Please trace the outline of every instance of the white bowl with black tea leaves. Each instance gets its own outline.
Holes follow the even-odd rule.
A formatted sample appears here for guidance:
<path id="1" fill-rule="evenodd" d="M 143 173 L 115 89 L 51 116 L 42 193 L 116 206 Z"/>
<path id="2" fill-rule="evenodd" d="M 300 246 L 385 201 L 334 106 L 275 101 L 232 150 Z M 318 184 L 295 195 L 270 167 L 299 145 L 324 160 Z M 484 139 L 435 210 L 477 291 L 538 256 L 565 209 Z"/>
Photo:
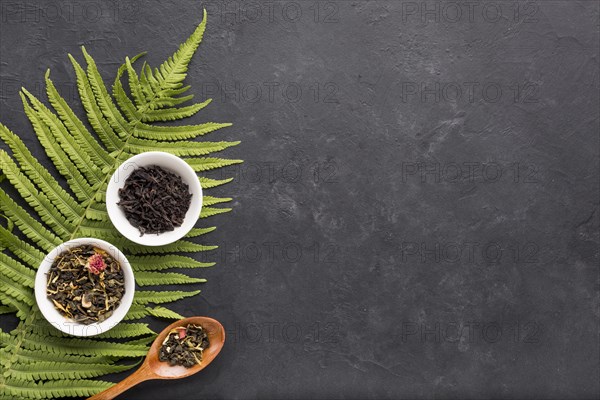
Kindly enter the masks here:
<path id="1" fill-rule="evenodd" d="M 121 164 L 113 174 L 107 187 L 106 198 L 107 211 L 113 224 L 120 233 L 131 241 L 148 246 L 159 246 L 172 243 L 182 238 L 192 229 L 199 218 L 202 206 L 202 190 L 198 177 L 193 169 L 183 159 L 165 152 L 145 152 L 130 158 Z"/>
<path id="2" fill-rule="evenodd" d="M 94 336 L 110 330 L 122 320 L 129 310 L 133 301 L 135 289 L 134 275 L 131 266 L 122 252 L 112 244 L 96 238 L 78 238 L 66 242 L 51 250 L 39 266 L 35 279 L 35 296 L 38 307 L 45 318 L 52 326 L 65 333 L 76 336 Z"/>

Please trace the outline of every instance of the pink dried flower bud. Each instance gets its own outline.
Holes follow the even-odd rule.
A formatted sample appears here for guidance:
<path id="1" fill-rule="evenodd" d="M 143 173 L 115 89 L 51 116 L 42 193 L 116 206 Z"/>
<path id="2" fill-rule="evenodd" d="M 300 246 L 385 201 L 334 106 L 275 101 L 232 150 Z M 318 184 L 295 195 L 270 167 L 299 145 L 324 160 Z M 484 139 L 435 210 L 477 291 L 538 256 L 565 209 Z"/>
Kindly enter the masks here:
<path id="1" fill-rule="evenodd" d="M 96 275 L 100 274 L 101 272 L 105 270 L 106 266 L 106 265 L 103 258 L 101 254 L 95 254 L 89 257 L 87 262 L 86 267 L 90 272 Z"/>
<path id="2" fill-rule="evenodd" d="M 179 338 L 180 340 L 185 338 L 186 336 L 186 328 L 182 327 L 177 327 L 179 328 L 175 328 L 178 330 Z"/>

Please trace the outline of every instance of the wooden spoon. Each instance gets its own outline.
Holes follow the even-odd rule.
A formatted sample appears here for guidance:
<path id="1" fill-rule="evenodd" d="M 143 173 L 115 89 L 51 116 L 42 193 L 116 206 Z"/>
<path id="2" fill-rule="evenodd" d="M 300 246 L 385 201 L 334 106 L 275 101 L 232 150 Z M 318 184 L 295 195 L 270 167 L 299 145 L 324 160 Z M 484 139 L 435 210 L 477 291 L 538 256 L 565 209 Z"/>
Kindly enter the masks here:
<path id="1" fill-rule="evenodd" d="M 114 398 L 121 393 L 143 381 L 157 379 L 177 379 L 187 377 L 200 371 L 210 364 L 219 353 L 224 345 L 225 337 L 225 332 L 223 326 L 217 321 L 211 318 L 205 317 L 192 317 L 177 321 L 165 328 L 154 341 L 143 363 L 137 371 L 122 381 L 106 390 L 91 397 L 87 400 L 109 400 Z M 195 324 L 200 325 L 207 331 L 209 342 L 209 346 L 203 353 L 202 362 L 190 368 L 186 368 L 182 366 L 172 366 L 167 362 L 163 362 L 159 361 L 159 351 L 165 338 L 172 329 L 181 326 L 186 326 L 189 324 Z"/>

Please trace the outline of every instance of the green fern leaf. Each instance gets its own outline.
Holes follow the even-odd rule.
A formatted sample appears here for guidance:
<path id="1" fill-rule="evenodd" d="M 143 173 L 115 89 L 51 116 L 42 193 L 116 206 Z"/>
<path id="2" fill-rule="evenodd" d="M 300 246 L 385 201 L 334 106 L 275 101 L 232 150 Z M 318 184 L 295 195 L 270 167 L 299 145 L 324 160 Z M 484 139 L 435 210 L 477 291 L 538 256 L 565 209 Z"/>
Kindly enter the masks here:
<path id="1" fill-rule="evenodd" d="M 181 284 L 202 283 L 206 282 L 206 279 L 196 278 L 190 277 L 184 274 L 178 273 L 153 272 L 147 271 L 140 271 L 135 274 L 136 283 L 140 286 L 147 286 L 169 284 Z"/>
<path id="2" fill-rule="evenodd" d="M 9 250 L 28 265 L 38 267 L 43 259 L 45 255 L 35 247 L 19 238 L 3 227 L 0 227 L 0 242 Z"/>
<path id="3" fill-rule="evenodd" d="M 84 114 L 83 119 L 74 112 L 52 81 L 48 70 L 45 77 L 48 105 L 23 88 L 20 95 L 25 113 L 40 144 L 53 165 L 52 170 L 47 169 L 34 157 L 25 142 L 0 123 L 0 137 L 8 149 L 0 149 L 0 183 L 12 189 L 0 188 L 0 211 L 7 224 L 0 225 L 0 314 L 14 314 L 20 322 L 11 333 L 0 332 L 0 399 L 26 399 L 92 395 L 112 384 L 94 378 L 132 368 L 131 364 L 124 365 L 119 361 L 144 356 L 156 334 L 144 323 L 135 321 L 148 316 L 171 319 L 182 318 L 179 314 L 158 304 L 169 303 L 198 294 L 200 290 L 180 291 L 161 290 L 158 285 L 200 284 L 207 280 L 183 273 L 165 270 L 211 267 L 214 262 L 201 262 L 177 252 L 194 253 L 213 250 L 218 247 L 189 240 L 214 231 L 214 227 L 192 229 L 184 239 L 166 246 L 144 247 L 123 238 L 110 222 L 106 209 L 106 188 L 110 177 L 118 165 L 134 154 L 146 151 L 165 151 L 184 157 L 196 172 L 201 172 L 236 164 L 242 161 L 214 157 L 213 154 L 240 143 L 236 141 L 200 141 L 203 135 L 228 127 L 229 123 L 205 122 L 182 125 L 158 126 L 156 122 L 171 122 L 194 116 L 210 103 L 210 98 L 192 105 L 183 105 L 194 97 L 185 93 L 191 87 L 183 83 L 192 57 L 201 41 L 206 25 L 206 11 L 203 20 L 188 39 L 163 64 L 154 69 L 145 62 L 138 73 L 134 64 L 144 53 L 128 59 L 117 70 L 111 96 L 91 55 L 83 48 L 84 67 L 69 53 Z M 59 331 L 44 320 L 36 304 L 33 290 L 35 272 L 47 252 L 64 241 L 79 237 L 95 237 L 109 241 L 123 250 L 133 266 L 139 286 L 155 286 L 156 290 L 138 290 L 125 320 L 129 321 L 92 338 L 76 338 Z M 203 200 L 202 219 L 231 209 L 209 207 L 232 199 L 206 195 Z M 233 179 L 215 179 L 199 176 L 202 187 L 206 190 L 226 184 Z M 127 73 L 129 91 L 122 85 Z M 56 173 L 65 178 L 59 184 Z"/>
<path id="4" fill-rule="evenodd" d="M 0 275 L 0 283 L 4 290 L 6 294 L 11 296 L 16 299 L 28 305 L 33 306 L 35 303 L 35 297 L 31 289 L 31 288 L 17 282 L 16 280 L 4 275 Z"/>
<path id="5" fill-rule="evenodd" d="M 29 105 L 23 94 L 21 94 L 25 112 L 33 126 L 39 140 L 49 157 L 55 165 L 59 173 L 66 178 L 71 189 L 79 200 L 83 203 L 87 203 L 93 197 L 89 194 L 94 190 L 85 179 L 82 174 L 76 167 L 74 163 L 69 159 L 67 155 L 54 138 L 51 131 L 43 122 Z"/>
<path id="6" fill-rule="evenodd" d="M 27 177 L 33 181 L 38 189 L 47 195 L 52 202 L 67 219 L 74 219 L 83 214 L 83 209 L 58 183 L 50 174 L 32 155 L 25 144 L 13 133 L 7 128 L 0 123 L 0 137 L 11 149 L 15 158 L 19 163 L 21 170 Z"/>
<path id="7" fill-rule="evenodd" d="M 8 306 L 0 306 L 0 315 L 5 314 L 13 313 L 16 312 L 16 309 L 12 307 Z"/>
<path id="8" fill-rule="evenodd" d="M 97 166 L 101 169 L 108 166 L 112 166 L 114 160 L 104 148 L 98 144 L 81 120 L 78 118 L 58 92 L 49 76 L 51 70 L 47 70 L 45 79 L 47 90 L 47 95 L 51 104 L 75 141 L 89 156 Z"/>
<path id="9" fill-rule="evenodd" d="M 180 240 L 167 245 L 161 246 L 149 247 L 130 242 L 123 244 L 123 247 L 128 250 L 131 254 L 137 255 L 144 254 L 155 254 L 179 252 L 198 252 L 214 250 L 218 248 L 218 246 L 212 246 L 202 245 L 192 242 L 184 240 Z"/>
<path id="10" fill-rule="evenodd" d="M 141 120 L 142 116 L 135 105 L 127 95 L 125 91 L 121 82 L 121 77 L 127 68 L 127 64 L 123 64 L 117 71 L 117 75 L 113 84 L 113 95 L 119 106 L 129 121 Z M 131 59 L 130 63 L 134 63 L 138 58 L 146 54 L 144 53 L 140 53 Z"/>
<path id="11" fill-rule="evenodd" d="M 49 230 L 41 223 L 30 215 L 26 210 L 17 204 L 0 188 L 0 208 L 6 217 L 16 225 L 22 233 L 43 249 L 49 251 L 55 247 L 62 243 L 62 239 Z"/>
<path id="12" fill-rule="evenodd" d="M 214 263 L 206 263 L 200 262 L 190 257 L 178 255 L 169 255 L 165 256 L 132 256 L 128 257 L 134 271 L 158 271 L 173 268 L 187 268 L 208 267 L 214 265 Z"/>
<path id="13" fill-rule="evenodd" d="M 103 178 L 101 170 L 102 165 L 98 165 L 94 164 L 89 154 L 85 152 L 73 137 L 68 133 L 67 129 L 60 119 L 39 100 L 25 89 L 21 89 L 30 102 L 38 117 L 50 129 L 60 146 L 79 170 L 86 178 L 89 183 L 92 187 L 100 182 Z"/>
<path id="14" fill-rule="evenodd" d="M 73 56 L 69 54 L 69 56 L 77 77 L 78 90 L 89 121 L 94 130 L 98 135 L 101 140 L 111 154 L 121 149 L 123 145 L 123 143 L 104 116 L 99 104 L 97 103 L 92 86 L 85 72 Z"/>
<path id="15" fill-rule="evenodd" d="M 152 308 L 148 307 L 146 309 L 150 315 L 161 318 L 171 319 L 175 319 L 175 320 L 184 318 L 181 315 L 173 311 L 161 306 L 156 306 Z"/>
<path id="16" fill-rule="evenodd" d="M 204 10 L 203 20 L 193 33 L 179 48 L 172 57 L 170 57 L 158 68 L 154 70 L 154 73 L 149 73 L 149 78 L 155 82 L 154 85 L 147 85 L 145 89 L 152 93 L 155 98 L 160 99 L 176 99 L 166 91 L 170 89 L 180 89 L 187 74 L 188 65 L 193 55 L 201 42 L 206 27 L 207 17 L 206 10 Z M 185 90 L 176 93 L 181 95 Z"/>
<path id="17" fill-rule="evenodd" d="M 129 84 L 133 97 L 138 108 L 143 107 L 147 103 L 148 99 L 147 100 L 140 84 L 137 74 L 133 68 L 133 67 L 129 58 L 130 57 L 126 57 L 126 61 L 125 65 L 126 65 L 129 78 Z"/>
<path id="18" fill-rule="evenodd" d="M 211 227 L 209 228 L 194 228 L 189 232 L 186 235 L 186 237 L 195 237 L 203 235 L 211 232 L 215 230 L 217 228 L 215 227 Z"/>
<path id="19" fill-rule="evenodd" d="M 205 218 L 216 215 L 228 212 L 232 210 L 231 208 L 223 208 L 207 207 L 203 207 L 201 211 L 200 218 Z"/>
<path id="20" fill-rule="evenodd" d="M 74 229 L 73 224 L 67 221 L 64 217 L 52 203 L 44 193 L 38 191 L 33 183 L 25 175 L 21 173 L 17 166 L 7 153 L 0 149 L 0 166 L 11 183 L 17 190 L 28 204 L 35 209 L 42 220 L 52 228 L 59 236 L 64 236 Z"/>
<path id="21" fill-rule="evenodd" d="M 238 164 L 242 162 L 242 160 L 229 159 L 225 159 L 209 157 L 207 158 L 201 158 L 185 159 L 188 163 L 195 171 L 200 172 L 207 171 L 228 166 Z"/>
<path id="22" fill-rule="evenodd" d="M 102 338 L 127 338 L 150 335 L 154 335 L 154 332 L 149 328 L 147 324 L 143 323 L 121 323 L 110 330 L 94 337 L 97 339 Z"/>
<path id="23" fill-rule="evenodd" d="M 10 363 L 9 359 L 13 356 L 15 351 L 19 348 L 18 358 L 15 363 L 22 364 L 34 364 L 40 361 L 56 361 L 57 359 L 55 354 L 46 352 L 42 352 L 35 350 L 31 350 L 20 348 L 12 344 L 0 349 L 1 356 L 0 359 L 6 363 Z M 113 364 L 117 358 L 108 356 L 103 356 L 99 355 L 89 356 L 66 354 L 62 354 L 60 357 L 60 361 L 84 364 L 90 363 L 101 364 Z"/>
<path id="24" fill-rule="evenodd" d="M 11 376 L 17 379 L 24 380 L 48 380 L 75 379 L 91 378 L 108 374 L 122 372 L 132 368 L 138 364 L 128 365 L 114 365 L 87 363 L 87 364 L 63 362 L 43 361 L 33 364 L 17 364 L 13 366 Z"/>
<path id="25" fill-rule="evenodd" d="M 239 141 L 235 142 L 228 142 L 224 141 L 218 142 L 160 142 L 153 140 L 135 138 L 131 138 L 125 146 L 125 151 L 133 155 L 149 151 L 155 150 L 159 148 L 163 151 L 179 156 L 193 156 L 204 155 L 224 150 L 240 143 Z"/>
<path id="26" fill-rule="evenodd" d="M 211 196 L 203 196 L 203 206 L 209 206 L 221 203 L 228 202 L 232 201 L 232 198 L 219 198 Z"/>
<path id="27" fill-rule="evenodd" d="M 41 399 L 63 397 L 90 396 L 113 385 L 112 383 L 108 382 L 92 380 L 59 380 L 40 383 L 12 378 L 8 378 L 3 384 L 3 395 L 9 396 L 6 398 L 15 399 L 16 397 L 23 398 L 28 398 Z"/>
<path id="28" fill-rule="evenodd" d="M 145 307 L 141 305 L 133 304 L 124 318 L 124 320 L 128 321 L 131 320 L 137 320 L 145 317 L 149 315 Z"/>
<path id="29" fill-rule="evenodd" d="M 210 104 L 211 100 L 207 100 L 207 101 L 183 107 L 174 108 L 174 107 L 149 111 L 144 115 L 143 122 L 163 122 L 172 121 L 193 116 L 198 112 Z M 159 100 L 154 103 L 160 103 L 166 105 L 172 105 L 189 100 L 192 96 L 188 98 L 183 98 L 166 101 Z M 190 135 L 180 135 L 180 138 L 189 138 L 198 136 L 210 132 L 211 130 L 199 133 L 193 133 Z M 220 129 L 219 128 L 213 129 L 212 130 Z"/>
<path id="30" fill-rule="evenodd" d="M 208 189 L 217 187 L 233 181 L 233 178 L 222 179 L 222 180 L 215 179 L 204 177 L 200 177 L 200 181 L 202 189 Z"/>
<path id="31" fill-rule="evenodd" d="M 0 292 L 0 304 L 1 304 L 7 307 L 15 310 L 16 316 L 19 320 L 24 321 L 30 315 L 31 311 L 31 306 L 24 302 L 20 301 L 8 293 L 4 292 Z"/>
<path id="32" fill-rule="evenodd" d="M 162 292 L 154 291 L 143 291 L 139 290 L 141 291 L 136 291 L 134 299 L 134 304 L 146 304 L 150 303 L 159 304 L 170 302 L 188 297 L 190 297 L 200 293 L 200 291 L 187 292 L 181 291 L 160 291 Z"/>
<path id="33" fill-rule="evenodd" d="M 35 275 L 32 270 L 28 268 L 19 262 L 10 257 L 6 254 L 0 252 L 0 271 L 1 275 L 5 276 L 12 279 L 14 281 L 30 288 L 34 288 L 34 283 Z"/>
<path id="34" fill-rule="evenodd" d="M 24 335 L 22 345 L 26 348 L 32 350 L 38 350 L 58 354 L 71 354 L 91 356 L 98 355 L 124 357 L 135 357 L 144 356 L 147 351 L 146 347 L 138 344 L 122 343 L 84 339 L 78 339 L 70 337 L 54 337 L 50 342 L 46 336 L 41 336 L 31 333 Z"/>
<path id="35" fill-rule="evenodd" d="M 104 117 L 120 138 L 128 138 L 128 123 L 113 102 L 104 84 L 95 62 L 93 58 L 89 55 L 83 46 L 82 50 L 87 63 L 87 79 L 92 89 L 97 106 L 101 110 Z"/>
<path id="36" fill-rule="evenodd" d="M 195 138 L 220 129 L 233 125 L 229 123 L 221 123 L 209 122 L 197 125 L 175 126 L 154 126 L 140 123 L 133 132 L 134 136 L 144 139 L 158 141 L 171 141 Z"/>

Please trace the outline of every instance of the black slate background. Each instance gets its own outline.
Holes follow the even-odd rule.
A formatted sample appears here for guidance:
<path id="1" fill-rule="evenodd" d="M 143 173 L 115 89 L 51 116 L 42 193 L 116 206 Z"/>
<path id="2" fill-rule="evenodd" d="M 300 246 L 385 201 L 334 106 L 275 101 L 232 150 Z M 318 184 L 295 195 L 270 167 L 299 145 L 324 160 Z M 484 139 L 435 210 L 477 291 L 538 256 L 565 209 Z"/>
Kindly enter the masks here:
<path id="1" fill-rule="evenodd" d="M 206 37 L 190 68 L 188 80 L 197 99 L 215 98 L 195 121 L 232 121 L 235 126 L 214 136 L 244 142 L 223 155 L 246 160 L 244 165 L 211 174 L 215 177 L 234 176 L 236 181 L 207 193 L 234 197 L 232 213 L 212 218 L 218 229 L 204 240 L 222 248 L 202 258 L 219 262 L 216 267 L 196 273 L 209 279 L 201 295 L 172 306 L 185 315 L 211 315 L 224 323 L 229 337 L 221 356 L 201 375 L 177 382 L 146 382 L 121 397 L 130 399 L 269 398 L 596 398 L 600 397 L 598 264 L 599 224 L 599 1 L 467 2 L 364 0 L 238 2 L 160 1 L 87 2 L 76 0 L 40 2 L 0 0 L 0 120 L 20 135 L 40 158 L 44 155 L 23 113 L 18 96 L 20 86 L 40 94 L 46 68 L 65 97 L 78 101 L 67 52 L 82 60 L 79 46 L 84 45 L 97 60 L 107 83 L 125 57 L 148 49 L 147 61 L 158 66 L 199 23 L 203 5 L 210 12 Z"/>

